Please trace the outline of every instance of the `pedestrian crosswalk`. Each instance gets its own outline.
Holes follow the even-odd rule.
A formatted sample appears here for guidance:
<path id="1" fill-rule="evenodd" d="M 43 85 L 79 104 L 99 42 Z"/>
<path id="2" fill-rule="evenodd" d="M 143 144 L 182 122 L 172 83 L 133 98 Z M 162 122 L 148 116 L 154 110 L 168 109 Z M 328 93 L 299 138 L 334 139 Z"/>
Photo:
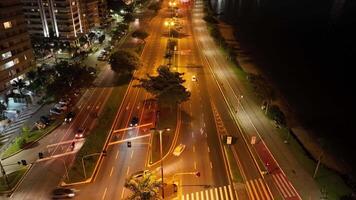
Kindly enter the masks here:
<path id="1" fill-rule="evenodd" d="M 286 198 L 297 197 L 298 195 L 294 188 L 284 174 L 280 173 L 275 173 L 277 174 L 272 174 L 273 180 L 276 185 L 278 189 L 281 193 L 284 198 Z"/>
<path id="2" fill-rule="evenodd" d="M 256 179 L 250 180 L 246 182 L 246 189 L 248 193 L 251 200 L 269 200 L 273 199 L 271 196 L 271 194 L 267 186 L 261 178 Z"/>
<path id="3" fill-rule="evenodd" d="M 204 190 L 187 194 L 183 195 L 182 194 L 181 200 L 234 200 L 236 199 L 234 195 L 233 196 L 233 191 L 230 184 L 226 186 L 223 186 L 219 187 L 211 188 Z"/>

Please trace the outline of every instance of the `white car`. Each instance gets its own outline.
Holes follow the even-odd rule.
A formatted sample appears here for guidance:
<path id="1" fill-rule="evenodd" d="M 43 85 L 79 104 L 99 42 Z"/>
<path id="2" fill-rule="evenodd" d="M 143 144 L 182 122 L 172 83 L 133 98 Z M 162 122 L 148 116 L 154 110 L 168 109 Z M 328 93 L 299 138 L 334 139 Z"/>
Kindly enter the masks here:
<path id="1" fill-rule="evenodd" d="M 183 144 L 179 144 L 174 150 L 173 155 L 178 156 L 184 151 L 185 147 L 185 145 Z"/>
<path id="2" fill-rule="evenodd" d="M 67 111 L 68 107 L 66 105 L 58 103 L 59 104 L 55 104 L 54 107 L 54 108 L 65 111 L 66 109 Z"/>
<path id="3" fill-rule="evenodd" d="M 195 81 L 193 82 L 197 81 L 197 79 L 195 75 L 192 76 L 192 81 Z"/>

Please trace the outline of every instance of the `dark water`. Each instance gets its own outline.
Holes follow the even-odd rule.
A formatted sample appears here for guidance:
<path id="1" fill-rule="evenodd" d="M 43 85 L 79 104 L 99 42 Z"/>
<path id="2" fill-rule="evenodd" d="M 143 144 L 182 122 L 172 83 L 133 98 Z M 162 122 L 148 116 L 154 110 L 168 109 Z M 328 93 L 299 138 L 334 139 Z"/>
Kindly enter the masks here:
<path id="1" fill-rule="evenodd" d="M 247 0 L 243 1 L 235 0 L 211 0 L 212 5 L 221 18 L 233 24 L 237 31 L 236 35 L 245 50 L 250 52 L 254 61 L 263 67 L 264 72 L 272 78 L 284 94 L 291 106 L 305 126 L 315 131 L 325 147 L 333 151 L 341 158 L 348 162 L 356 168 L 356 157 L 353 153 L 356 140 L 355 121 L 356 100 L 354 96 L 355 89 L 356 47 L 356 2 L 351 0 L 340 1 L 335 7 L 335 1 L 329 0 L 277 0 L 259 1 Z"/>

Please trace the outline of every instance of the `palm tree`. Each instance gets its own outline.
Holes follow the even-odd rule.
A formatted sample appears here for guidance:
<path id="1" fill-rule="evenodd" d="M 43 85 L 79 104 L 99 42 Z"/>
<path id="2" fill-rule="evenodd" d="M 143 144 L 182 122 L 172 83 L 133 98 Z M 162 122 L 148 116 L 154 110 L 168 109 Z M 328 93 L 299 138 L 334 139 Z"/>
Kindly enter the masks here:
<path id="1" fill-rule="evenodd" d="M 26 83 L 22 80 L 24 79 L 16 79 L 18 80 L 14 80 L 13 84 L 11 85 L 17 88 L 21 95 L 23 95 L 22 90 L 26 85 Z"/>
<path id="2" fill-rule="evenodd" d="M 159 190 L 161 186 L 161 181 L 157 180 L 155 176 L 154 176 L 150 173 L 144 173 L 143 176 L 139 177 L 132 176 L 125 181 L 125 187 L 131 191 L 133 193 L 126 199 L 131 200 L 155 200 L 160 199 L 159 194 Z"/>

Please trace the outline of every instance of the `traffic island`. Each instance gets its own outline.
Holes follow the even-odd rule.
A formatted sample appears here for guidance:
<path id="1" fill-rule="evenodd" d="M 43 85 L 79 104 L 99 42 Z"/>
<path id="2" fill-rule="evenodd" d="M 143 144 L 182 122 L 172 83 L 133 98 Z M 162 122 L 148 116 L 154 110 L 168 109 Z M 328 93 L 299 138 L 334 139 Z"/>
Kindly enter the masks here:
<path id="1" fill-rule="evenodd" d="M 161 157 L 160 150 L 160 135 L 158 131 L 159 130 L 165 130 L 163 131 L 162 132 L 162 154 L 164 158 L 170 151 L 173 147 L 177 138 L 179 129 L 180 121 L 180 110 L 178 104 L 177 106 L 169 107 L 162 107 L 160 110 L 158 118 L 159 121 L 157 130 L 153 133 L 151 140 L 151 148 L 149 161 L 150 165 L 153 165 L 159 161 Z"/>
<path id="2" fill-rule="evenodd" d="M 27 171 L 28 167 L 26 166 L 21 169 L 8 174 L 7 173 L 7 178 L 4 176 L 0 177 L 0 194 L 7 194 L 11 193 L 18 184 L 19 182 Z"/>

